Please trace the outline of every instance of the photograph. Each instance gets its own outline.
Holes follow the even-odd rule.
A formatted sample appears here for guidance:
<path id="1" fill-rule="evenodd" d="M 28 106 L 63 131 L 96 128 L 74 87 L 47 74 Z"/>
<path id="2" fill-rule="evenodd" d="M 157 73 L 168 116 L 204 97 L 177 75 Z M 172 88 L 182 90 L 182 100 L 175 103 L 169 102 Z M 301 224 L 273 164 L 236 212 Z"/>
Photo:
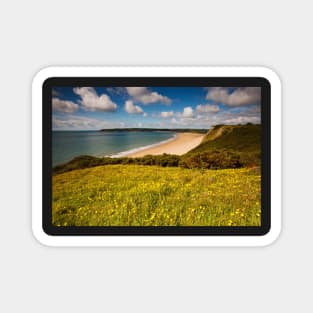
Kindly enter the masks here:
<path id="1" fill-rule="evenodd" d="M 53 227 L 76 226 L 158 226 L 239 227 L 261 226 L 261 87 L 227 87 L 167 86 L 113 87 L 104 80 L 102 86 L 52 86 L 50 101 L 47 105 L 51 106 L 52 142 L 52 223 Z"/>

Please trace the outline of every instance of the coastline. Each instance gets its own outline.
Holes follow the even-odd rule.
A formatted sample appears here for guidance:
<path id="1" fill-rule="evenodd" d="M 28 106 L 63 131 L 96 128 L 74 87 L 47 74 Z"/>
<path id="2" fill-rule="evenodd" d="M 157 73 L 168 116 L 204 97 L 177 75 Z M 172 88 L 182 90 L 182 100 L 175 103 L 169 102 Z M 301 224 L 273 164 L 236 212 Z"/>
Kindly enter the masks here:
<path id="1" fill-rule="evenodd" d="M 174 136 L 166 140 L 149 145 L 143 146 L 129 150 L 123 151 L 113 155 L 109 155 L 109 157 L 114 158 L 125 157 L 129 157 L 129 155 L 141 152 L 142 151 L 151 149 L 159 146 L 170 142 L 175 140 L 177 136 L 177 134 L 174 135 Z"/>
<path id="2" fill-rule="evenodd" d="M 126 151 L 121 153 L 114 157 L 122 156 L 125 157 L 142 157 L 146 155 L 161 155 L 165 153 L 170 154 L 181 155 L 186 153 L 194 148 L 200 144 L 205 134 L 193 133 L 176 133 L 175 137 L 163 142 L 153 145 L 146 147 L 138 148 L 137 151 Z"/>

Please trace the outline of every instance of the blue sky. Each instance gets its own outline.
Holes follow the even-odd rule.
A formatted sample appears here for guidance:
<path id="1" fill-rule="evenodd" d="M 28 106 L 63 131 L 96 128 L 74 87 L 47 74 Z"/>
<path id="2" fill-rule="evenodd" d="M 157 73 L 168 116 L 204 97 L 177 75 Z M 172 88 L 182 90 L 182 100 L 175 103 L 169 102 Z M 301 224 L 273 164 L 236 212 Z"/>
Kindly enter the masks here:
<path id="1" fill-rule="evenodd" d="M 107 128 L 141 127 L 164 128 L 208 128 L 217 124 L 231 124 L 260 123 L 260 105 L 261 89 L 257 87 L 243 87 L 237 88 L 225 87 L 106 87 L 54 87 L 52 96 L 53 124 L 53 130 L 95 130 Z"/>

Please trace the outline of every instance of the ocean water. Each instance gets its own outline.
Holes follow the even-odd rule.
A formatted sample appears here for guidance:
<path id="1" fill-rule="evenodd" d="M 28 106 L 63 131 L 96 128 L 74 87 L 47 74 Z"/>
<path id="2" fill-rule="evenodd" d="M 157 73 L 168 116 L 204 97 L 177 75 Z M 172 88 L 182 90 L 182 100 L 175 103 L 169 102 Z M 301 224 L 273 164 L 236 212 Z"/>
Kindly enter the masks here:
<path id="1" fill-rule="evenodd" d="M 128 153 L 133 152 L 171 140 L 175 137 L 175 132 L 141 131 L 106 131 L 102 132 L 98 131 L 52 131 L 52 160 L 53 166 L 67 162 L 80 155 L 89 155 L 98 157 L 105 156 L 122 156 Z"/>

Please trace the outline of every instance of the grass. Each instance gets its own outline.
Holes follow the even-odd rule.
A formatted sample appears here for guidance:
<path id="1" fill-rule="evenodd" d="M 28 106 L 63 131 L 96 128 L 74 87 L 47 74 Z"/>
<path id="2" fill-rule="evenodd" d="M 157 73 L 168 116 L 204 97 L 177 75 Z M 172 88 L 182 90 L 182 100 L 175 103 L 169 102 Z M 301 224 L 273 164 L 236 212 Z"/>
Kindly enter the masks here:
<path id="1" fill-rule="evenodd" d="M 260 226 L 261 222 L 260 189 L 261 180 L 259 170 L 255 168 L 227 169 L 222 170 L 188 169 L 176 167 L 167 167 L 136 165 L 106 165 L 91 168 L 81 169 L 59 174 L 53 175 L 53 195 L 52 214 L 53 224 L 57 226 L 211 226 Z"/>
<path id="2" fill-rule="evenodd" d="M 53 169 L 53 197 L 52 212 L 53 224 L 57 226 L 261 226 L 261 206 L 260 145 L 261 125 L 248 125 L 217 125 L 207 133 L 199 146 L 182 156 L 164 155 L 139 158 L 97 158 L 89 156 L 80 156 L 65 164 L 57 166 Z"/>
<path id="3" fill-rule="evenodd" d="M 201 144 L 192 150 L 187 153 L 188 154 L 213 150 L 220 150 L 222 149 L 240 152 L 252 152 L 260 150 L 261 134 L 261 125 L 248 124 L 246 125 L 220 125 L 216 126 L 206 134 Z"/>
<path id="4" fill-rule="evenodd" d="M 221 151 L 234 152 L 240 156 L 240 161 L 243 166 L 259 166 L 261 159 L 261 125 L 248 124 L 244 125 L 220 125 L 216 126 L 207 133 L 200 145 L 190 151 L 182 157 L 183 159 L 196 154 L 217 150 Z"/>

